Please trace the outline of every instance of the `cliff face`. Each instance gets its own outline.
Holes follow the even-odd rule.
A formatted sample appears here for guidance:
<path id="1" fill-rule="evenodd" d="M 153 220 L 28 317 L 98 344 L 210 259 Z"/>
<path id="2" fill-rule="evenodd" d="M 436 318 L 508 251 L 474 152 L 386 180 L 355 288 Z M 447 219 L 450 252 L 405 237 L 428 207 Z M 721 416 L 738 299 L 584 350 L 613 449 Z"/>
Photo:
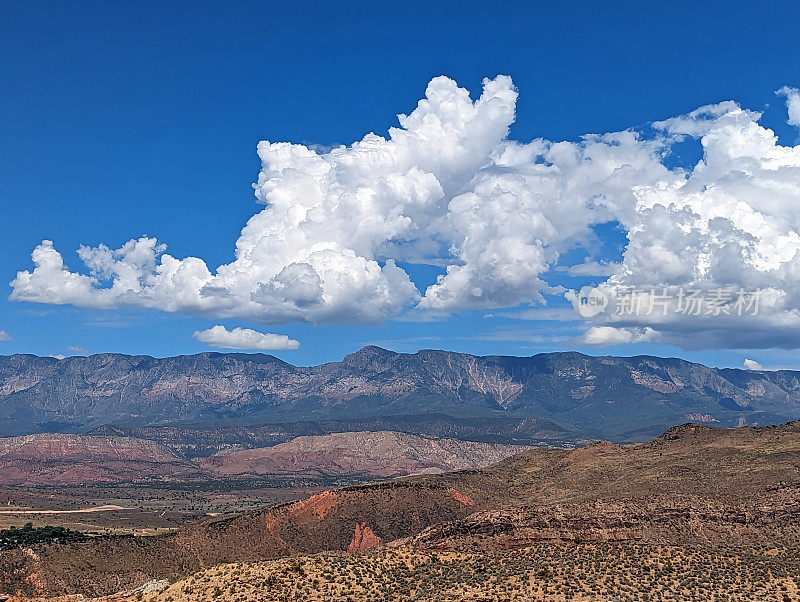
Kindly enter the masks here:
<path id="1" fill-rule="evenodd" d="M 758 372 L 712 368 L 676 359 L 592 357 L 576 353 L 542 354 L 530 357 L 479 356 L 428 350 L 412 354 L 400 354 L 368 346 L 338 362 L 310 367 L 296 367 L 264 354 L 204 354 L 158 359 L 149 357 L 107 354 L 59 359 L 23 355 L 0 357 L 0 436 L 50 431 L 82 432 L 105 424 L 136 426 L 234 423 L 241 425 L 328 419 L 349 420 L 380 416 L 409 416 L 434 412 L 457 417 L 537 418 L 575 431 L 576 435 L 625 441 L 645 439 L 674 424 L 696 419 L 720 426 L 782 422 L 800 416 L 800 372 Z"/>

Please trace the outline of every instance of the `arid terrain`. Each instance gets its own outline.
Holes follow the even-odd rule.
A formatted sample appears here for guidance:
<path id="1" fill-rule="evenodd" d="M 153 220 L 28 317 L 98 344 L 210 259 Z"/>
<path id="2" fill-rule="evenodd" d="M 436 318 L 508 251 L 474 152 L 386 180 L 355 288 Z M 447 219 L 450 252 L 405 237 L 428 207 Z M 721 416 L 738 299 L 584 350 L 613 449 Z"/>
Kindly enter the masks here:
<path id="1" fill-rule="evenodd" d="M 327 488 L 383 478 L 481 468 L 521 451 L 525 447 L 425 437 L 393 432 L 360 432 L 301 437 L 274 446 L 246 449 L 234 445 L 207 458 L 184 454 L 187 448 L 131 437 L 96 435 L 42 434 L 0 439 L 0 528 L 30 522 L 38 526 L 55 525 L 101 533 L 152 533 L 174 528 L 202 517 L 239 513 L 273 503 L 297 499 Z"/>
<path id="2" fill-rule="evenodd" d="M 201 572 L 142 598 L 150 602 L 203 602 L 216 599 L 255 602 L 266 600 L 337 600 L 370 601 L 384 600 L 489 601 L 576 600 L 587 602 L 600 599 L 621 600 L 794 600 L 800 598 L 800 558 L 797 549 L 663 546 L 628 543 L 554 543 L 546 542 L 515 550 L 480 554 L 464 552 L 435 552 L 406 547 L 389 548 L 370 553 L 344 555 L 331 553 L 256 563 L 222 565 Z"/>
<path id="3" fill-rule="evenodd" d="M 266 505 L 300 499 L 327 489 L 323 487 L 286 484 L 269 487 L 250 481 L 238 481 L 229 483 L 178 484 L 158 487 L 139 485 L 28 487 L 14 487 L 0 486 L 0 528 L 23 525 L 29 521 L 36 526 L 55 525 L 79 530 L 92 534 L 151 534 L 162 533 L 208 517 L 229 516 L 260 508 Z"/>
<path id="4" fill-rule="evenodd" d="M 527 594 L 534 600 L 546 590 L 565 599 L 591 599 L 593 592 L 613 592 L 622 598 L 659 590 L 662 599 L 709 599 L 708 591 L 724 591 L 726 599 L 794 599 L 800 536 L 800 422 L 774 427 L 724 429 L 692 424 L 675 427 L 651 442 L 621 446 L 603 442 L 571 450 L 537 449 L 521 452 L 488 468 L 435 475 L 422 475 L 325 491 L 301 500 L 224 518 L 210 518 L 155 537 L 106 537 L 79 543 L 10 550 L 0 554 L 1 591 L 32 596 L 75 594 L 94 596 L 138 588 L 151 581 L 186 579 L 162 599 L 204 599 L 208 588 L 222 599 L 257 599 L 264 588 L 281 593 L 276 599 L 312 599 L 327 587 L 340 599 L 388 599 L 379 591 L 357 585 L 373 579 L 390 580 L 399 591 L 410 587 L 420 599 L 514 599 L 511 593 L 528 579 L 538 587 Z M 476 582 L 471 578 L 482 565 L 486 577 Z M 452 564 L 452 570 L 441 570 L 442 558 Z M 214 569 L 216 565 L 232 563 L 236 566 Z"/>

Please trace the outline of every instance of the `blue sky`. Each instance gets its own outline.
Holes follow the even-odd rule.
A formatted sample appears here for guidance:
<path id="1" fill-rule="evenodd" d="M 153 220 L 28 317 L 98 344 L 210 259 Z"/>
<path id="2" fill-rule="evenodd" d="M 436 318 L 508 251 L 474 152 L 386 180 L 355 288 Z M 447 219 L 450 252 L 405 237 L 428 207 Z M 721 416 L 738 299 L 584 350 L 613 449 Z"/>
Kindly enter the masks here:
<path id="1" fill-rule="evenodd" d="M 7 284 L 21 270 L 32 270 L 31 251 L 45 239 L 53 241 L 71 271 L 88 273 L 75 252 L 81 245 L 118 247 L 143 235 L 157 237 L 175 258 L 201 257 L 211 270 L 234 260 L 234 244 L 247 220 L 265 207 L 256 203 L 252 187 L 262 166 L 255 148 L 260 140 L 292 142 L 324 151 L 397 126 L 397 113 L 411 114 L 432 78 L 444 74 L 479 98 L 484 77 L 509 74 L 519 95 L 509 138 L 525 143 L 535 139 L 578 142 L 583 134 L 647 128 L 651 122 L 684 114 L 701 106 L 730 99 L 763 115 L 759 123 L 775 131 L 782 145 L 797 144 L 798 130 L 787 123 L 787 105 L 774 91 L 800 85 L 800 3 L 614 3 L 461 3 L 387 3 L 145 2 L 5 3 L 0 9 L 0 201 L 6 226 L 0 249 L 0 275 Z M 160 356 L 214 349 L 191 334 L 218 324 L 286 335 L 300 342 L 299 349 L 272 352 L 296 365 L 333 361 L 369 342 L 400 351 L 439 347 L 479 354 L 528 354 L 572 348 L 595 353 L 678 355 L 712 364 L 739 366 L 746 356 L 766 366 L 800 366 L 795 348 L 773 349 L 761 341 L 755 349 L 675 345 L 675 338 L 619 345 L 588 346 L 578 338 L 583 322 L 528 312 L 528 303 L 452 311 L 446 316 L 409 317 L 400 311 L 373 325 L 345 319 L 309 323 L 115 305 L 110 309 L 8 300 L 13 288 L 4 284 L 0 327 L 12 340 L 0 342 L 0 353 L 73 354 L 91 352 L 141 353 Z M 580 247 L 561 252 L 560 266 L 591 259 L 618 262 L 627 242 L 625 230 L 612 222 L 592 226 L 596 236 L 591 253 Z M 421 294 L 443 271 L 441 265 L 410 264 L 397 259 Z M 699 143 L 693 139 L 666 158 L 669 168 L 697 163 Z M 602 277 L 572 277 L 553 269 L 542 277 L 548 284 L 577 289 Z M 547 297 L 546 309 L 571 309 L 562 294 Z"/>

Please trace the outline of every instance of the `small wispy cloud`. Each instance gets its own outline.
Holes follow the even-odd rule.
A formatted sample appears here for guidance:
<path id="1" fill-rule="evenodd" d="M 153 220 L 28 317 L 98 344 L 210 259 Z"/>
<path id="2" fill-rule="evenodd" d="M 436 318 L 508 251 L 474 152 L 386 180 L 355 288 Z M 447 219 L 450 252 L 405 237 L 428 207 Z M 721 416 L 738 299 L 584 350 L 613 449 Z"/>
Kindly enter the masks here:
<path id="1" fill-rule="evenodd" d="M 9 341 L 13 340 L 13 337 L 5 331 L 4 330 L 0 330 L 0 341 Z"/>
<path id="2" fill-rule="evenodd" d="M 621 266 L 618 263 L 597 261 L 586 261 L 586 262 L 570 266 L 557 266 L 553 271 L 564 273 L 570 276 L 580 276 L 607 277 L 615 274 Z"/>
<path id="3" fill-rule="evenodd" d="M 549 344 L 562 342 L 568 340 L 569 337 L 557 334 L 543 334 L 538 331 L 515 329 L 510 328 L 508 329 L 500 329 L 482 333 L 472 336 L 459 338 L 469 340 L 493 341 L 504 342 L 520 342 L 542 344 Z"/>
<path id="4" fill-rule="evenodd" d="M 392 339 L 383 339 L 367 341 L 362 341 L 360 346 L 375 346 L 390 349 L 406 349 L 418 347 L 419 344 L 432 343 L 437 343 L 443 339 L 438 336 L 415 336 L 411 337 Z"/>
<path id="5" fill-rule="evenodd" d="M 505 312 L 494 314 L 498 317 L 518 320 L 571 322 L 578 321 L 580 318 L 573 308 L 533 308 L 514 312 Z"/>

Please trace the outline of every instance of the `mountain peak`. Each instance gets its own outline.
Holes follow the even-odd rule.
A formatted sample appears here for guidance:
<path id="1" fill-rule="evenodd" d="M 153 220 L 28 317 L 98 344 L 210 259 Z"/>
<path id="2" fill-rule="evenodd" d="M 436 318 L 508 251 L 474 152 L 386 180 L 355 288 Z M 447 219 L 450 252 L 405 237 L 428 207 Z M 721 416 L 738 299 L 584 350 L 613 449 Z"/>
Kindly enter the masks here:
<path id="1" fill-rule="evenodd" d="M 343 358 L 342 363 L 350 367 L 359 368 L 365 368 L 376 362 L 383 362 L 394 359 L 401 355 L 395 352 L 373 345 L 368 345 L 353 353 L 347 355 Z"/>
<path id="2" fill-rule="evenodd" d="M 365 355 L 372 356 L 379 355 L 377 356 L 398 355 L 397 353 L 375 345 L 366 345 L 359 350 L 345 357 L 354 356 L 361 356 Z"/>

